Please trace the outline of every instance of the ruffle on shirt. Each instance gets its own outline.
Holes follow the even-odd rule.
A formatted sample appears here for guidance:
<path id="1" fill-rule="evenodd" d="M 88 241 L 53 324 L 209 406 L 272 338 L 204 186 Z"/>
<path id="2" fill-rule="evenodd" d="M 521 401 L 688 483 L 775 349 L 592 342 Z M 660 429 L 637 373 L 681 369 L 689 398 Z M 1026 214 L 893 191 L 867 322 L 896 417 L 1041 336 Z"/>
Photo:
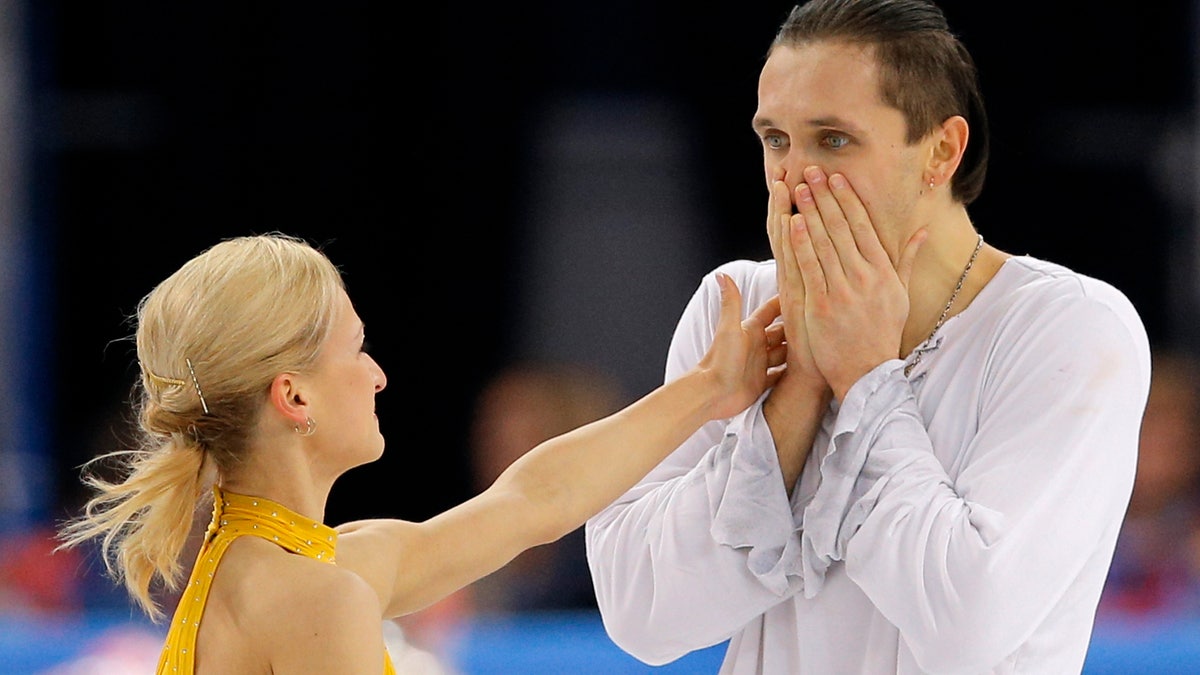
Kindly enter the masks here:
<path id="1" fill-rule="evenodd" d="M 802 572 L 805 598 L 812 598 L 822 589 L 827 569 L 835 562 L 845 560 L 847 543 L 862 524 L 873 507 L 878 492 L 867 494 L 869 484 L 858 481 L 868 458 L 870 446 L 887 419 L 887 415 L 879 415 L 879 410 L 896 408 L 905 398 L 913 399 L 912 387 L 903 375 L 904 361 L 896 359 L 882 363 L 854 384 L 839 407 L 826 454 L 820 464 L 820 485 L 804 512 L 802 534 Z"/>
<path id="2" fill-rule="evenodd" d="M 764 587 L 781 597 L 793 594 L 803 582 L 801 544 L 782 477 L 769 428 L 762 416 L 761 400 L 731 420 L 719 448 L 707 455 L 708 465 L 703 473 L 712 512 L 711 535 L 717 543 L 737 549 L 748 548 L 747 567 Z"/>

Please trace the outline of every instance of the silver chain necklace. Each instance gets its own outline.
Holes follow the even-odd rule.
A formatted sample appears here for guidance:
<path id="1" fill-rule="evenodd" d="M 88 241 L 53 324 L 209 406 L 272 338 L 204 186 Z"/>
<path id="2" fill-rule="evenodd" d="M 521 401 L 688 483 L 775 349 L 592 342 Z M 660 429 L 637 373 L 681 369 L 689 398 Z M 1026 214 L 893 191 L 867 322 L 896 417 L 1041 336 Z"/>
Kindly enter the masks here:
<path id="1" fill-rule="evenodd" d="M 928 337 L 921 344 L 930 342 L 944 323 L 981 249 L 984 242 L 983 236 L 979 235 L 976 245 L 944 309 Z M 904 369 L 904 374 L 906 378 L 921 360 L 925 350 L 920 350 L 918 344 L 918 349 L 912 362 L 906 365 Z"/>

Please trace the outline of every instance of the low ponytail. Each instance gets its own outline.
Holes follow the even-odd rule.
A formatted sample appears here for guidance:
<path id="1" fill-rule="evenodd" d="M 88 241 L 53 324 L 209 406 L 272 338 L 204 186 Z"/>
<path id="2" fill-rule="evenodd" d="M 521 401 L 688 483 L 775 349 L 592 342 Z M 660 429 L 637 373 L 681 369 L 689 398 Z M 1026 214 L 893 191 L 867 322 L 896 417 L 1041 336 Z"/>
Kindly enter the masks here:
<path id="1" fill-rule="evenodd" d="M 212 478 L 199 443 L 180 434 L 159 447 L 109 453 L 89 461 L 85 466 L 84 482 L 98 492 L 85 505 L 83 515 L 64 525 L 59 532 L 60 548 L 72 547 L 92 539 L 98 539 L 106 571 L 115 581 L 124 583 L 132 598 L 154 621 L 162 618 L 162 612 L 153 599 L 151 590 L 158 581 L 169 591 L 176 590 L 185 572 L 180 556 L 185 546 L 198 502 L 211 488 Z M 110 481 L 98 475 L 99 465 L 116 462 L 122 480 Z"/>

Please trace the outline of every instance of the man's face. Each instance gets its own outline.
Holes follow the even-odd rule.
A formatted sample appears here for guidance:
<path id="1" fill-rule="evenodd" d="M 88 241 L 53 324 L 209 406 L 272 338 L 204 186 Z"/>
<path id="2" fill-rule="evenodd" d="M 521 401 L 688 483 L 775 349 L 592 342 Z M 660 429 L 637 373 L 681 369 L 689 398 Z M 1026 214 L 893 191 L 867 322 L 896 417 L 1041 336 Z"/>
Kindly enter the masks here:
<path id="1" fill-rule="evenodd" d="M 765 175 L 768 185 L 779 176 L 792 188 L 803 181 L 802 172 L 806 166 L 818 165 L 828 174 L 843 172 L 864 203 L 885 248 L 894 253 L 920 225 L 912 212 L 924 181 L 923 173 L 927 144 L 907 145 L 905 120 L 901 112 L 880 100 L 876 65 L 871 47 L 839 42 L 820 41 L 799 47 L 779 47 L 770 55 L 760 75 L 757 110 L 752 124 L 763 145 Z"/>

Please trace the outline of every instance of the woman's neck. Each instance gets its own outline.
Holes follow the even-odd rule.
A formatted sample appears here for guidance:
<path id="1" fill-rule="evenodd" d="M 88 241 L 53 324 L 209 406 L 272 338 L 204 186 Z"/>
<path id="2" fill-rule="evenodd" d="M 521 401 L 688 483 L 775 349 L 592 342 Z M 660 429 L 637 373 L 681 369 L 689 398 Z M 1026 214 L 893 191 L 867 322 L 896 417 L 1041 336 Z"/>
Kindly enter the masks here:
<path id="1" fill-rule="evenodd" d="M 244 495 L 262 497 L 278 503 L 315 521 L 323 522 L 325 508 L 332 481 L 320 479 L 312 474 L 311 463 L 303 460 L 303 448 L 291 446 L 285 448 L 261 446 L 251 448 L 246 459 L 234 470 L 223 473 L 217 481 L 222 490 Z"/>

